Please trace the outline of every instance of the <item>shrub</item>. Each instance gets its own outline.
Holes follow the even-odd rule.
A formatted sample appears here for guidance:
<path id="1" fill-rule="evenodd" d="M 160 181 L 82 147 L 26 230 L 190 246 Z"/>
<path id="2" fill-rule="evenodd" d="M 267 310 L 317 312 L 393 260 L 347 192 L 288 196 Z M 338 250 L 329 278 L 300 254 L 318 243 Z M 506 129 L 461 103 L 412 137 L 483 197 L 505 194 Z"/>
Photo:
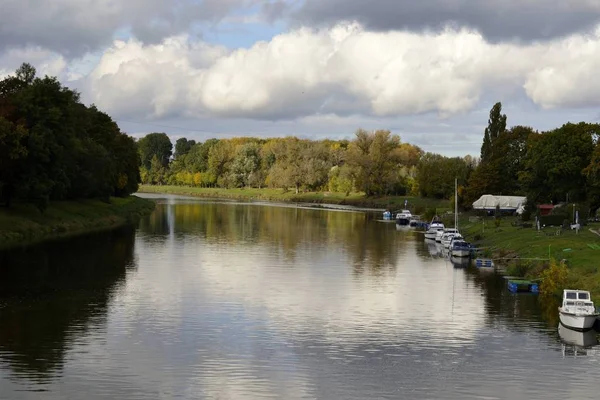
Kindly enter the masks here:
<path id="1" fill-rule="evenodd" d="M 568 274 L 567 267 L 564 260 L 558 263 L 555 259 L 551 259 L 548 267 L 541 274 L 542 281 L 540 285 L 540 293 L 547 296 L 554 295 L 560 296 L 566 285 Z"/>

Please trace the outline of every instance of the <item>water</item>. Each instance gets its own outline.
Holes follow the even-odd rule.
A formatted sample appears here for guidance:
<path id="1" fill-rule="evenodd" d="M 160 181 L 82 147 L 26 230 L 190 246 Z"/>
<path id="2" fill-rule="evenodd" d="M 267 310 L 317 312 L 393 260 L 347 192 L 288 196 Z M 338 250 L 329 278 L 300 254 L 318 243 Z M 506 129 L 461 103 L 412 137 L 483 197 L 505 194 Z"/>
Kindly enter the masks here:
<path id="1" fill-rule="evenodd" d="M 380 214 L 196 200 L 170 196 L 158 201 L 157 212 L 140 222 L 138 229 L 123 229 L 0 254 L 0 399 L 328 399 L 466 398 L 505 399 L 595 398 L 600 374 L 600 354 L 595 347 L 583 348 L 561 342 L 555 313 L 542 310 L 533 296 L 509 294 L 500 275 L 468 268 L 457 268 L 442 258 L 432 256 L 435 248 L 413 231 L 397 231 L 394 225 L 376 221 Z M 595 332 L 566 338 L 597 344 Z"/>

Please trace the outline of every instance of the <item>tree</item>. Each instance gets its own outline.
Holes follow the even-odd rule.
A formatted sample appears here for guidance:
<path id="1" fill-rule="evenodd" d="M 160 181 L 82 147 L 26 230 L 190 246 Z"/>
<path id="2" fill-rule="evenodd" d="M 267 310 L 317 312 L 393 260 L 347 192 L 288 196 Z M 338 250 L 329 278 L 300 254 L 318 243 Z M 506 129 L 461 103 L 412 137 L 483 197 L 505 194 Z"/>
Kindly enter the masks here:
<path id="1" fill-rule="evenodd" d="M 190 150 L 196 143 L 194 140 L 189 140 L 186 138 L 180 138 L 176 141 L 175 148 L 175 153 L 174 155 L 175 159 L 180 159 L 187 154 Z"/>
<path id="2" fill-rule="evenodd" d="M 151 162 L 154 156 L 156 155 L 163 167 L 167 167 L 172 153 L 173 146 L 168 136 L 164 133 L 151 133 L 138 140 L 138 150 L 140 157 L 142 166 L 149 170 L 151 167 Z"/>
<path id="3" fill-rule="evenodd" d="M 495 157 L 494 146 L 495 142 L 506 129 L 507 118 L 505 114 L 501 114 L 502 108 L 502 104 L 499 102 L 492 107 L 489 114 L 488 127 L 485 129 L 483 143 L 481 149 L 481 162 L 486 163 L 491 158 Z"/>
<path id="4" fill-rule="evenodd" d="M 568 193 L 570 200 L 578 201 L 586 199 L 586 172 L 592 161 L 595 146 L 594 141 L 594 135 L 600 131 L 600 125 L 582 123 L 576 124 L 568 123 L 557 129 L 541 134 L 531 136 L 528 145 L 527 155 L 524 162 L 524 170 L 520 173 L 520 178 L 529 199 L 536 202 L 541 201 L 546 202 L 553 201 L 554 203 L 565 200 Z"/>
<path id="5" fill-rule="evenodd" d="M 162 162 L 156 153 L 151 160 L 151 166 L 149 170 L 149 175 L 151 183 L 161 185 L 164 183 L 166 172 L 166 170 Z"/>
<path id="6" fill-rule="evenodd" d="M 27 130 L 21 125 L 16 125 L 0 116 L 0 201 L 5 202 L 9 207 L 11 202 L 15 188 L 18 183 L 18 174 L 17 170 L 19 162 L 27 156 L 27 149 L 24 144 L 28 134 Z"/>
<path id="7" fill-rule="evenodd" d="M 444 199 L 448 199 L 454 195 L 454 180 L 458 179 L 459 184 L 464 185 L 467 181 L 470 171 L 470 167 L 465 158 L 457 157 L 450 158 L 438 154 L 430 153 L 425 153 L 419 162 L 417 169 L 417 174 L 416 178 L 421 196 Z"/>
<path id="8" fill-rule="evenodd" d="M 229 166 L 234 156 L 234 146 L 228 141 L 220 141 L 210 148 L 208 155 L 208 172 L 212 174 L 217 179 L 217 183 L 221 186 L 227 186 L 227 175 L 229 171 Z"/>
<path id="9" fill-rule="evenodd" d="M 136 190 L 139 182 L 139 162 L 134 141 L 122 133 L 109 116 L 99 111 L 93 106 L 87 107 L 81 103 L 79 93 L 65 87 L 54 77 L 35 78 L 35 68 L 28 64 L 23 64 L 14 75 L 0 80 L 0 195 L 5 203 L 9 205 L 12 199 L 34 203 L 42 210 L 53 200 L 84 198 L 94 197 L 107 201 L 111 195 L 125 196 Z"/>
<path id="10" fill-rule="evenodd" d="M 271 169 L 267 178 L 271 186 L 282 187 L 286 189 L 294 186 L 296 195 L 306 183 L 307 152 L 306 150 L 307 142 L 294 137 L 289 137 L 276 142 L 272 149 L 275 156 L 275 161 Z"/>
<path id="11" fill-rule="evenodd" d="M 373 132 L 368 132 L 360 128 L 356 133 L 356 139 L 350 143 L 347 153 L 347 163 L 353 170 L 357 188 L 363 191 L 369 196 L 385 193 L 390 186 L 396 183 L 392 181 L 394 177 L 395 169 L 399 167 L 400 161 L 400 138 L 396 135 L 391 135 L 390 131 L 380 130 Z"/>
<path id="12" fill-rule="evenodd" d="M 489 114 L 488 125 L 485 130 L 481 151 L 481 156 L 479 164 L 470 176 L 465 201 L 470 203 L 479 197 L 484 194 L 501 194 L 503 187 L 503 183 L 506 177 L 502 168 L 502 158 L 507 155 L 503 153 L 501 144 L 503 141 L 506 130 L 507 116 L 501 113 L 503 105 L 499 102 L 492 107 Z"/>
<path id="13" fill-rule="evenodd" d="M 184 165 L 185 169 L 193 173 L 200 172 L 204 172 L 208 171 L 208 160 L 210 149 L 218 143 L 219 143 L 219 139 L 209 139 L 203 143 L 197 143 L 192 146 L 189 151 L 185 156 L 183 160 Z"/>
<path id="14" fill-rule="evenodd" d="M 230 181 L 232 186 L 237 187 L 246 187 L 255 184 L 260 185 L 261 183 L 259 177 L 261 160 L 260 155 L 260 146 L 256 143 L 248 143 L 238 147 L 235 157 L 231 163 L 230 172 Z"/>

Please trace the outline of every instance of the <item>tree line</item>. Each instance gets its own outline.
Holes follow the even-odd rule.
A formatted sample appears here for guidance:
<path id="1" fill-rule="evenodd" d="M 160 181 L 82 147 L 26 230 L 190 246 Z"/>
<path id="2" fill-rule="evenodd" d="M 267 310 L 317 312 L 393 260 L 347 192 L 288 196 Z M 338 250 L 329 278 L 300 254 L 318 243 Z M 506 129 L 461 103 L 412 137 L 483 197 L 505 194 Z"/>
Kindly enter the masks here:
<path id="1" fill-rule="evenodd" d="M 479 156 L 451 157 L 424 151 L 417 146 L 401 142 L 400 138 L 386 130 L 368 131 L 359 128 L 353 140 L 309 140 L 292 137 L 265 139 L 255 138 L 209 139 L 204 142 L 196 142 L 183 137 L 177 140 L 174 147 L 166 133 L 152 133 L 139 140 L 138 144 L 141 160 L 141 180 L 147 184 L 164 184 L 230 188 L 257 187 L 271 187 L 302 191 L 364 192 L 367 196 L 388 195 L 410 195 L 448 199 L 454 197 L 454 178 L 459 181 L 459 203 L 466 209 L 483 194 L 527 196 L 530 208 L 539 203 L 556 203 L 567 200 L 587 204 L 593 211 L 600 207 L 600 125 L 585 123 L 567 123 L 556 129 L 540 132 L 528 126 L 507 126 L 507 115 L 502 113 L 502 103 L 496 103 L 491 109 Z"/>
<path id="2" fill-rule="evenodd" d="M 357 130 L 355 140 L 310 140 L 293 137 L 265 139 L 248 137 L 225 139 L 210 139 L 199 143 L 182 137 L 176 141 L 174 148 L 166 133 L 151 133 L 140 139 L 138 145 L 141 161 L 141 180 L 147 184 L 165 184 L 228 188 L 261 187 L 283 188 L 296 191 L 324 191 L 344 192 L 361 191 L 369 195 L 391 194 L 402 195 L 413 192 L 416 186 L 416 166 L 423 152 L 419 147 L 406 143 L 402 143 L 399 136 L 384 130 L 370 132 Z"/>
<path id="3" fill-rule="evenodd" d="M 33 203 L 43 211 L 50 201 L 59 200 L 97 198 L 108 202 L 110 196 L 126 196 L 136 191 L 140 182 L 139 169 L 140 163 L 135 140 L 121 131 L 115 122 L 106 114 L 98 110 L 95 106 L 87 107 L 81 103 L 79 93 L 60 84 L 56 77 L 37 77 L 35 68 L 25 63 L 18 68 L 15 74 L 0 81 L 0 204 L 8 206 L 15 201 Z"/>

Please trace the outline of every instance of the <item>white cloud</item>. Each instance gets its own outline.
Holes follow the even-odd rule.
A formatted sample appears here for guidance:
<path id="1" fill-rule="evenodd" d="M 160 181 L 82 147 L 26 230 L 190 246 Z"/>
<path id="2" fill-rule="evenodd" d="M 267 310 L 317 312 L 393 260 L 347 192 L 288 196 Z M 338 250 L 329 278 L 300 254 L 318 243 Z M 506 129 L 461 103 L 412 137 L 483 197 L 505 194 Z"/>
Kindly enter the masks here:
<path id="1" fill-rule="evenodd" d="M 541 60 L 549 60 L 545 62 L 539 62 L 528 75 L 524 87 L 528 96 L 536 103 L 545 108 L 568 107 L 574 108 L 596 106 L 600 106 L 600 82 L 597 78 L 597 72 L 600 68 L 600 26 L 591 35 L 579 35 L 568 38 L 545 48 L 540 51 Z"/>
<path id="2" fill-rule="evenodd" d="M 0 79 L 5 76 L 13 74 L 18 67 L 23 63 L 27 62 L 35 66 L 39 76 L 49 75 L 50 76 L 57 76 L 65 79 L 67 70 L 67 61 L 60 55 L 38 47 L 28 47 L 26 48 L 12 49 L 0 54 Z"/>
<path id="3" fill-rule="evenodd" d="M 108 49 L 71 60 L 43 48 L 31 46 L 0 53 L 0 77 L 13 72 L 23 61 L 32 62 L 42 74 L 56 75 L 80 91 L 85 102 L 94 103 L 117 120 L 125 131 L 132 132 L 159 130 L 200 140 L 236 135 L 277 136 L 290 134 L 306 137 L 351 137 L 357 127 L 390 129 L 404 140 L 444 154 L 477 154 L 488 111 L 494 101 L 502 101 L 511 124 L 527 124 L 539 129 L 551 129 L 568 121 L 593 120 L 597 115 L 590 110 L 600 104 L 600 83 L 594 78 L 600 64 L 600 28 L 587 34 L 578 34 L 548 42 L 525 45 L 513 43 L 490 43 L 476 31 L 461 29 L 423 33 L 399 32 L 371 32 L 356 24 L 342 24 L 330 29 L 300 29 L 281 34 L 269 41 L 255 43 L 251 48 L 230 49 L 200 41 L 188 35 L 173 36 L 154 45 L 134 39 L 114 42 Z M 453 134 L 469 135 L 469 143 L 450 140 Z"/>
<path id="4" fill-rule="evenodd" d="M 447 29 L 441 33 L 368 32 L 356 24 L 345 24 L 326 30 L 300 29 L 276 36 L 269 42 L 259 42 L 250 48 L 231 51 L 181 36 L 168 39 L 157 45 L 145 45 L 135 40 L 115 42 L 88 78 L 90 100 L 109 112 L 122 116 L 129 115 L 159 117 L 178 115 L 193 117 L 206 115 L 266 119 L 295 118 L 321 114 L 368 114 L 380 117 L 434 112 L 447 116 L 472 110 L 478 103 L 483 93 L 494 93 L 506 97 L 525 92 L 539 107 L 597 105 L 600 101 L 600 83 L 596 84 L 592 78 L 600 65 L 600 29 L 588 35 L 575 35 L 548 43 L 527 45 L 489 43 L 476 31 Z"/>

